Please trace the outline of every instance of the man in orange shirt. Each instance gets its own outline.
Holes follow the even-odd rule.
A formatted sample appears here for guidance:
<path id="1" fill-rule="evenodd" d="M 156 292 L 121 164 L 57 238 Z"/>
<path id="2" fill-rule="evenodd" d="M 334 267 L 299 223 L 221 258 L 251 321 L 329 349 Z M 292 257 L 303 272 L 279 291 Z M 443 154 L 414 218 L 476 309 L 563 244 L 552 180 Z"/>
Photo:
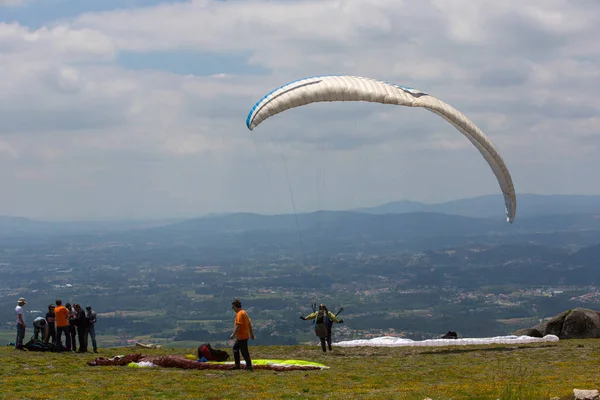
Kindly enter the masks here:
<path id="1" fill-rule="evenodd" d="M 59 351 L 62 351 L 62 345 L 61 336 L 64 331 L 66 339 L 66 348 L 71 350 L 71 340 L 69 324 L 69 311 L 62 305 L 62 301 L 58 298 L 56 301 L 56 306 L 54 310 L 55 316 L 55 321 L 57 333 L 56 334 L 56 341 L 55 343 L 58 347 Z"/>
<path id="2" fill-rule="evenodd" d="M 234 330 L 230 337 L 230 340 L 237 338 L 233 346 L 235 365 L 232 369 L 240 369 L 240 351 L 246 363 L 246 370 L 253 371 L 252 364 L 248 348 L 248 338 L 255 339 L 252 327 L 251 321 L 246 312 L 243 308 L 239 299 L 235 299 L 232 303 L 232 308 L 236 313 Z"/>

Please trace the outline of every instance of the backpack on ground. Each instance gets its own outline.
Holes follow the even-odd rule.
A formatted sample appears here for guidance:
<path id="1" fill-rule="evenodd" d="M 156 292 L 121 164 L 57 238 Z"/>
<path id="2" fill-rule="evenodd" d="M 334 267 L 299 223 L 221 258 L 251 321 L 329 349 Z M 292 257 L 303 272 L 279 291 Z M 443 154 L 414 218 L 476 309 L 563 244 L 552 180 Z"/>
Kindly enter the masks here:
<path id="1" fill-rule="evenodd" d="M 56 351 L 56 346 L 52 343 L 44 343 L 44 342 L 37 339 L 34 338 L 36 337 L 31 337 L 31 338 L 27 343 L 22 346 L 29 351 L 52 352 Z"/>
<path id="2" fill-rule="evenodd" d="M 204 357 L 208 361 L 225 361 L 229 359 L 229 355 L 226 351 L 215 349 L 213 349 L 209 343 L 204 343 L 198 347 L 198 359 Z"/>
<path id="3" fill-rule="evenodd" d="M 442 336 L 441 337 L 441 338 L 446 339 L 457 339 L 458 337 L 456 332 L 452 331 L 448 331 L 447 333 Z"/>

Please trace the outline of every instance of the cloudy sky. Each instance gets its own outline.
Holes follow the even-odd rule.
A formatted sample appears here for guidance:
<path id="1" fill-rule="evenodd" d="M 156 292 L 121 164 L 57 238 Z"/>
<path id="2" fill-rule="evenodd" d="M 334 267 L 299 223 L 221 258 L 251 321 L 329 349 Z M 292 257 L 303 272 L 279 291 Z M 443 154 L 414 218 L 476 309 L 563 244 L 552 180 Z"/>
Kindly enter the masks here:
<path id="1" fill-rule="evenodd" d="M 0 0 L 0 214 L 44 218 L 83 218 L 191 216 L 225 211 L 288 212 L 320 208 L 343 209 L 402 199 L 435 202 L 484 194 L 502 194 L 489 167 L 469 141 L 444 120 L 424 110 L 367 103 L 319 103 L 278 114 L 251 132 L 245 126 L 245 117 L 254 103 L 272 89 L 299 78 L 329 74 L 361 75 L 414 87 L 441 98 L 469 116 L 496 144 L 511 171 L 517 193 L 559 193 L 600 194 L 600 7 L 597 0 L 226 0 L 161 1 L 157 0 Z"/>

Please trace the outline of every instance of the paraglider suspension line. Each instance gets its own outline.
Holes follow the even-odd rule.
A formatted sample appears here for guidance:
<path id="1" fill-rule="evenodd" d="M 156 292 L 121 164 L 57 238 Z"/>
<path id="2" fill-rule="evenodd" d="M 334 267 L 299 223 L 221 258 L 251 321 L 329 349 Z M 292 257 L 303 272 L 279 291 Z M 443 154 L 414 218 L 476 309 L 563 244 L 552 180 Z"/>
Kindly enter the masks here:
<path id="1" fill-rule="evenodd" d="M 280 153 L 283 162 L 286 179 L 288 185 L 288 189 L 290 194 L 295 220 L 301 251 L 302 257 L 302 262 L 304 265 L 304 249 L 301 232 L 297 213 L 296 208 L 291 182 L 289 178 L 289 172 L 288 174 L 287 164 L 283 153 Z"/>
<path id="2" fill-rule="evenodd" d="M 251 136 L 252 141 L 255 147 L 258 157 L 263 168 L 266 174 L 270 189 L 272 190 L 273 188 L 270 174 L 269 173 L 268 169 L 264 160 L 261 156 L 259 146 L 255 139 Z"/>

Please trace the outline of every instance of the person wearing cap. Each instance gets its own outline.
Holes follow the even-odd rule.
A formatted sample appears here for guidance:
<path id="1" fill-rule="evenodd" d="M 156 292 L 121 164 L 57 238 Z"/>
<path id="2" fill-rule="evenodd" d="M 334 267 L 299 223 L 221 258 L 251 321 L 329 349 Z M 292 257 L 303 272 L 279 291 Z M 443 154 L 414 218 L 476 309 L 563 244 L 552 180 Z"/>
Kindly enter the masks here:
<path id="1" fill-rule="evenodd" d="M 91 306 L 87 305 L 89 306 L 86 306 L 86 318 L 88 322 L 88 327 L 87 332 L 91 338 L 94 353 L 98 353 L 95 332 L 95 325 L 97 317 L 97 314 L 93 311 Z M 86 340 L 87 342 L 87 338 L 86 336 Z"/>
<path id="2" fill-rule="evenodd" d="M 46 343 L 49 335 L 48 323 L 44 317 L 36 317 L 33 322 L 34 334 L 34 338 L 37 340 L 42 340 Z M 41 339 L 39 339 L 39 337 L 42 332 Z"/>
<path id="3" fill-rule="evenodd" d="M 16 338 L 15 349 L 21 350 L 25 350 L 23 346 L 23 341 L 25 337 L 26 328 L 26 324 L 24 318 L 24 311 L 23 306 L 27 303 L 25 298 L 19 298 L 19 299 L 15 308 L 17 327 L 17 334 Z"/>
<path id="4" fill-rule="evenodd" d="M 236 339 L 233 346 L 233 350 L 235 365 L 232 369 L 241 369 L 240 351 L 246 363 L 246 370 L 253 371 L 252 363 L 248 348 L 248 341 L 250 337 L 253 341 L 255 338 L 252 326 L 251 321 L 245 310 L 242 309 L 242 305 L 239 299 L 235 299 L 232 303 L 232 309 L 236 312 L 234 332 L 230 336 L 230 340 Z"/>

